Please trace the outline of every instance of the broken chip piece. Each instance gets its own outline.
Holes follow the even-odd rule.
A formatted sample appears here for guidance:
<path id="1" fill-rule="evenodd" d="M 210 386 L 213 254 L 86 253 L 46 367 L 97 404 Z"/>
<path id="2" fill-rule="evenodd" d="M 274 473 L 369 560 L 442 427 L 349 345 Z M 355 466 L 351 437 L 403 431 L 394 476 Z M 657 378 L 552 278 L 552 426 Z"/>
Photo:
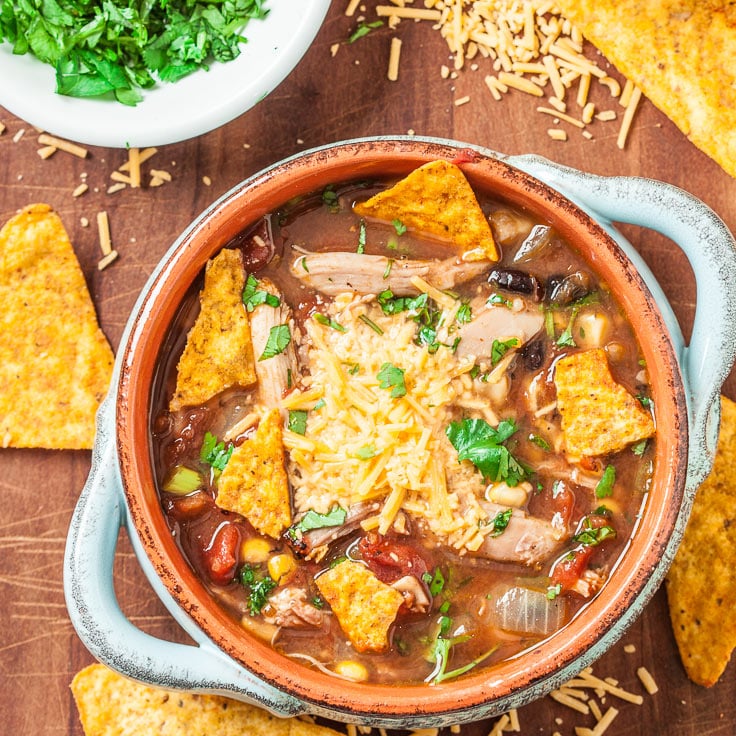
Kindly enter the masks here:
<path id="1" fill-rule="evenodd" d="M 566 453 L 572 457 L 600 456 L 619 451 L 630 444 L 652 436 L 655 431 L 654 423 L 649 413 L 643 409 L 639 401 L 622 386 L 616 383 L 610 371 L 605 351 L 599 348 L 571 354 L 559 360 L 556 364 L 554 380 L 557 391 L 557 408 L 560 413 Z"/>
<path id="2" fill-rule="evenodd" d="M 55 449 L 91 449 L 94 437 L 96 412 L 109 386 L 114 359 L 109 343 L 100 329 L 94 307 L 72 245 L 59 216 L 47 204 L 33 204 L 24 209 L 0 230 L 0 302 L 4 311 L 0 333 L 0 444 L 4 447 L 31 447 Z"/>
<path id="3" fill-rule="evenodd" d="M 200 296 L 200 312 L 187 337 L 186 345 L 177 367 L 176 389 L 170 403 L 171 411 L 204 403 L 215 395 L 235 385 L 247 387 L 256 381 L 255 365 L 248 316 L 241 297 L 246 282 L 241 250 L 224 249 L 207 263 L 204 286 Z"/>
<path id="4" fill-rule="evenodd" d="M 221 508 L 238 513 L 245 517 L 258 532 L 276 539 L 291 523 L 291 514 L 289 488 L 285 467 L 282 420 L 278 409 L 272 409 L 262 419 L 254 435 L 235 448 L 218 481 L 218 492 L 216 504 Z"/>
<path id="5" fill-rule="evenodd" d="M 396 221 L 408 229 L 450 242 L 460 248 L 465 261 L 490 259 L 496 262 L 500 257 L 488 222 L 467 179 L 459 167 L 447 161 L 437 160 L 421 166 L 387 190 L 380 192 L 364 202 L 355 204 L 353 210 L 360 216 L 369 217 L 390 222 Z"/>
<path id="6" fill-rule="evenodd" d="M 696 494 L 689 521 L 680 546 L 666 578 L 666 586 L 670 617 L 675 637 L 686 672 L 692 681 L 706 687 L 713 686 L 726 668 L 736 643 L 736 579 L 733 574 L 736 563 L 736 403 L 722 396 L 721 406 L 722 412 L 719 441 L 713 469 Z"/>
<path id="7" fill-rule="evenodd" d="M 400 592 L 379 580 L 376 575 L 361 563 L 346 560 L 318 576 L 315 581 L 323 597 L 329 604 L 341 627 L 357 651 L 362 652 L 371 651 L 378 652 L 385 651 L 389 645 L 388 633 L 404 600 Z"/>
<path id="8" fill-rule="evenodd" d="M 340 736 L 337 732 L 326 727 L 292 718 L 279 718 L 256 706 L 220 696 L 191 693 L 154 688 L 128 679 L 100 664 L 93 664 L 78 672 L 70 685 L 86 736 L 149 736 L 153 734 L 164 734 L 171 736 L 244 736 Z"/>

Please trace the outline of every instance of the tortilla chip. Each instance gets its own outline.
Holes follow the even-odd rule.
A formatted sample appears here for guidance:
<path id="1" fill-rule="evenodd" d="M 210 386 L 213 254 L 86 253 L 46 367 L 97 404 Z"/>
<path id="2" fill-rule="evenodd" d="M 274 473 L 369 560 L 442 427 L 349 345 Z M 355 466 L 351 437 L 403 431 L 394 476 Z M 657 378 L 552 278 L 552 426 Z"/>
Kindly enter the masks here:
<path id="1" fill-rule="evenodd" d="M 732 176 L 736 176 L 736 6 L 727 1 L 665 0 L 650 2 L 643 0 L 559 0 L 558 7 L 602 53 L 687 135 L 692 142 L 717 162 Z"/>
<path id="2" fill-rule="evenodd" d="M 722 396 L 722 417 L 718 447 L 713 469 L 696 494 L 690 518 L 682 541 L 666 579 L 666 586 L 671 621 L 683 664 L 690 680 L 708 688 L 715 684 L 727 666 L 736 642 L 736 516 L 736 403 Z"/>
<path id="3" fill-rule="evenodd" d="M 276 538 L 291 524 L 290 494 L 285 466 L 282 420 L 278 409 L 273 409 L 262 419 L 254 435 L 239 446 L 235 448 L 219 479 L 216 503 L 221 508 L 238 513 L 245 517 L 259 533 Z"/>
<path id="4" fill-rule="evenodd" d="M 557 409 L 561 415 L 565 451 L 572 457 L 597 456 L 617 452 L 630 444 L 652 436 L 655 430 L 652 418 L 626 389 L 615 382 L 610 372 L 605 350 L 598 348 L 580 352 L 564 357 L 556 363 L 554 379 L 557 391 Z"/>
<path id="5" fill-rule="evenodd" d="M 339 736 L 337 731 L 293 718 L 281 719 L 255 706 L 216 695 L 201 695 L 154 688 L 129 680 L 100 664 L 93 664 L 78 673 L 73 679 L 71 687 L 86 736 L 245 736 Z"/>
<path id="6" fill-rule="evenodd" d="M 170 410 L 175 411 L 184 407 L 202 404 L 217 394 L 233 386 L 249 386 L 256 381 L 255 366 L 248 315 L 241 298 L 246 280 L 241 250 L 223 249 L 217 256 L 209 261 L 206 268 L 204 287 L 200 295 L 200 312 L 187 337 L 186 345 L 178 364 L 176 389 L 170 403 Z"/>
<path id="7" fill-rule="evenodd" d="M 345 561 L 319 575 L 315 581 L 322 596 L 330 606 L 341 627 L 357 651 L 362 652 L 370 651 L 377 652 L 385 651 L 389 646 L 388 632 L 403 602 L 403 597 L 400 592 L 379 580 L 370 570 L 360 563 L 351 561 Z"/>
<path id="8" fill-rule="evenodd" d="M 461 249 L 465 261 L 489 259 L 497 262 L 499 256 L 489 224 L 468 181 L 459 167 L 447 161 L 437 160 L 421 166 L 389 189 L 379 193 L 362 203 L 355 204 L 353 209 L 360 216 L 370 217 L 389 222 L 399 220 L 406 228 L 444 240 L 448 240 Z"/>
<path id="9" fill-rule="evenodd" d="M 70 240 L 58 215 L 47 204 L 35 204 L 27 207 L 0 230 L 0 302 L 2 309 L 0 332 L 0 444 L 4 447 L 30 447 L 56 449 L 90 449 L 93 445 L 96 412 L 109 386 L 114 359 L 109 343 L 100 329 L 93 304 Z"/>

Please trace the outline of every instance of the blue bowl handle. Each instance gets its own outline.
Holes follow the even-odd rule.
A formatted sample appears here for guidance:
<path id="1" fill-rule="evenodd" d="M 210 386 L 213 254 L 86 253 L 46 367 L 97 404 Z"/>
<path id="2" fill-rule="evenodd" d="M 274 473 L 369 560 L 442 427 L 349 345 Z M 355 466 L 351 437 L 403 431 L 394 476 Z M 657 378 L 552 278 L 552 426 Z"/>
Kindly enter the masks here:
<path id="1" fill-rule="evenodd" d="M 728 228 L 709 207 L 692 195 L 670 184 L 640 177 L 604 177 L 587 174 L 551 162 L 539 156 L 519 156 L 506 159 L 508 163 L 542 180 L 565 195 L 598 220 L 623 248 L 641 274 L 661 309 L 676 348 L 686 388 L 690 420 L 688 475 L 688 490 L 694 490 L 710 472 L 716 448 L 720 413 L 720 390 L 736 359 L 736 244 Z M 612 226 L 611 222 L 622 222 L 650 228 L 670 238 L 686 255 L 694 272 L 697 289 L 697 303 L 690 345 L 685 347 L 681 332 L 665 296 L 652 273 L 639 254 Z"/>
<path id="2" fill-rule="evenodd" d="M 277 716 L 290 716 L 305 712 L 304 704 L 263 683 L 216 647 L 206 641 L 198 646 L 168 642 L 145 633 L 131 623 L 119 607 L 113 587 L 113 562 L 119 531 L 125 524 L 126 517 L 115 446 L 114 425 L 114 397 L 111 392 L 100 408 L 97 419 L 98 431 L 90 474 L 74 511 L 65 549 L 64 572 L 64 591 L 70 618 L 83 643 L 96 658 L 117 671 L 146 683 L 167 688 L 219 693 L 265 707 Z M 161 585 L 165 604 L 167 593 Z M 193 633 L 193 626 L 187 626 L 188 633 Z"/>

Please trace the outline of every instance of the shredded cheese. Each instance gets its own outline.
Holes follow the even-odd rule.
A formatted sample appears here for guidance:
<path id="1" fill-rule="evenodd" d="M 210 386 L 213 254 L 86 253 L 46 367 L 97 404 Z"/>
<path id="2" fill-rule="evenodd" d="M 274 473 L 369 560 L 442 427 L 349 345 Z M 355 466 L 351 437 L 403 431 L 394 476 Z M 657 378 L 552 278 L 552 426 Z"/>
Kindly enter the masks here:
<path id="1" fill-rule="evenodd" d="M 624 149 L 626 141 L 641 95 L 641 90 L 635 86 L 630 97 L 629 103 L 626 108 L 624 114 L 620 131 L 619 132 L 617 140 L 617 145 L 619 149 Z"/>
<path id="2" fill-rule="evenodd" d="M 58 149 L 54 146 L 49 145 L 41 148 L 37 150 L 37 153 L 41 159 L 47 159 L 51 157 Z"/>
<path id="3" fill-rule="evenodd" d="M 86 158 L 88 154 L 87 149 L 65 140 L 43 133 L 38 136 L 38 142 L 43 145 L 53 146 L 58 149 L 80 158 Z"/>
<path id="4" fill-rule="evenodd" d="M 395 37 L 391 40 L 390 54 L 387 74 L 387 78 L 391 81 L 397 81 L 398 79 L 400 57 L 402 42 L 399 38 Z"/>

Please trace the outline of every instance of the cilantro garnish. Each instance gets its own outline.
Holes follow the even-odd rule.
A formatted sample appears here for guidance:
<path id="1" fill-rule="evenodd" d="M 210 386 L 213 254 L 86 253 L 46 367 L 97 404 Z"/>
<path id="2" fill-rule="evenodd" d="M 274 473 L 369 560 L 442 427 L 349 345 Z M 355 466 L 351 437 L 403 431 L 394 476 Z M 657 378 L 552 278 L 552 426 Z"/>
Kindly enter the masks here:
<path id="1" fill-rule="evenodd" d="M 365 222 L 361 219 L 359 227 L 359 232 L 357 254 L 364 254 L 365 250 L 366 242 L 366 227 Z"/>
<path id="2" fill-rule="evenodd" d="M 469 460 L 481 471 L 484 478 L 492 482 L 504 481 L 510 486 L 515 486 L 528 475 L 527 469 L 515 458 L 504 444 L 518 429 L 512 420 L 502 420 L 495 429 L 483 419 L 464 419 L 459 422 L 453 422 L 445 430 L 447 437 L 458 452 L 458 461 Z"/>
<path id="3" fill-rule="evenodd" d="M 546 598 L 549 600 L 553 600 L 560 595 L 562 586 L 559 582 L 555 585 L 547 587 Z"/>
<path id="4" fill-rule="evenodd" d="M 380 335 L 384 335 L 384 330 L 367 316 L 368 315 L 362 314 L 357 317 L 368 326 L 375 332 Z"/>
<path id="5" fill-rule="evenodd" d="M 441 632 L 435 640 L 433 644 L 430 656 L 435 665 L 433 671 L 425 681 L 435 684 L 457 677 L 469 671 L 489 657 L 499 648 L 500 644 L 495 644 L 491 649 L 465 665 L 447 672 L 451 647 L 469 640 L 472 635 L 466 634 L 446 639 Z"/>
<path id="6" fill-rule="evenodd" d="M 327 514 L 322 514 L 310 509 L 295 526 L 291 528 L 303 532 L 328 527 L 340 526 L 344 524 L 347 514 L 346 510 L 338 505 L 334 505 Z"/>
<path id="7" fill-rule="evenodd" d="M 67 0 L 4 0 L 0 14 L 0 43 L 4 40 L 10 43 L 14 54 L 30 53 L 56 69 L 56 93 L 77 97 L 94 97 L 108 94 L 123 104 L 134 106 L 143 99 L 140 89 L 153 87 L 156 81 L 174 82 L 200 68 L 206 69 L 212 61 L 227 62 L 240 55 L 240 44 L 246 40 L 240 33 L 250 19 L 266 17 L 265 0 L 212 0 L 206 3 L 187 0 L 169 0 L 165 2 L 127 2 L 123 0 L 106 0 L 102 2 L 71 2 Z"/>
<path id="8" fill-rule="evenodd" d="M 595 488 L 595 494 L 596 498 L 602 498 L 610 496 L 613 494 L 613 489 L 616 477 L 616 468 L 612 465 L 607 465 Z"/>
<path id="9" fill-rule="evenodd" d="M 339 212 L 339 201 L 338 196 L 331 185 L 328 185 L 323 191 L 321 197 L 323 202 L 328 208 L 330 212 L 334 214 Z"/>
<path id="10" fill-rule="evenodd" d="M 572 308 L 569 321 L 566 328 L 556 341 L 556 345 L 559 347 L 575 347 L 576 345 L 572 332 L 574 323 L 581 305 L 577 305 Z"/>
<path id="11" fill-rule="evenodd" d="M 503 341 L 494 339 L 491 349 L 491 363 L 495 366 L 509 350 L 519 345 L 519 340 L 516 338 L 510 338 L 509 340 Z"/>
<path id="12" fill-rule="evenodd" d="M 487 299 L 486 304 L 491 305 L 503 306 L 510 309 L 513 307 L 513 302 L 510 300 L 497 293 L 494 293 Z"/>
<path id="13" fill-rule="evenodd" d="M 503 511 L 499 511 L 493 519 L 487 521 L 486 524 L 492 528 L 490 535 L 492 537 L 500 536 L 506 529 L 512 517 L 513 510 L 510 508 Z"/>
<path id="14" fill-rule="evenodd" d="M 248 312 L 253 312 L 256 307 L 262 304 L 266 304 L 275 308 L 281 305 L 279 297 L 262 289 L 258 289 L 258 280 L 253 274 L 249 274 L 242 295 L 242 300 L 245 305 Z"/>
<path id="15" fill-rule="evenodd" d="M 289 410 L 288 421 L 287 427 L 289 431 L 302 435 L 306 435 L 306 428 L 308 412 L 304 410 Z"/>
<path id="16" fill-rule="evenodd" d="M 456 315 L 456 321 L 460 324 L 462 324 L 470 322 L 472 318 L 471 306 L 467 303 L 463 303 L 458 309 Z"/>
<path id="17" fill-rule="evenodd" d="M 383 279 L 387 279 L 389 276 L 391 272 L 394 261 L 393 259 L 387 259 L 387 264 L 385 269 L 383 273 Z"/>
<path id="18" fill-rule="evenodd" d="M 259 614 L 266 603 L 270 593 L 278 584 L 267 574 L 262 574 L 259 569 L 248 564 L 241 568 L 239 577 L 241 583 L 246 589 L 248 593 L 248 604 L 250 615 L 253 616 Z"/>
<path id="19" fill-rule="evenodd" d="M 643 407 L 649 409 L 652 405 L 652 399 L 644 394 L 639 393 L 635 397 Z"/>
<path id="20" fill-rule="evenodd" d="M 290 342 L 291 338 L 290 330 L 288 325 L 284 324 L 271 327 L 263 353 L 259 358 L 259 362 L 273 357 L 283 352 Z"/>
<path id="21" fill-rule="evenodd" d="M 439 567 L 436 567 L 433 573 L 427 572 L 423 573 L 422 580 L 429 586 L 430 594 L 434 597 L 440 594 L 444 590 L 445 582 L 445 578 Z M 445 601 L 448 605 L 449 609 L 449 602 Z M 447 608 L 443 611 L 446 612 Z"/>
<path id="22" fill-rule="evenodd" d="M 393 219 L 392 224 L 397 235 L 400 236 L 407 232 L 407 227 L 398 219 Z"/>
<path id="23" fill-rule="evenodd" d="M 314 313 L 313 318 L 319 323 L 323 325 L 328 326 L 337 331 L 342 332 L 346 332 L 347 328 L 342 325 L 332 318 L 329 317 L 320 313 Z"/>
<path id="24" fill-rule="evenodd" d="M 551 449 L 550 445 L 544 438 L 537 434 L 531 433 L 528 438 L 530 442 L 534 444 L 544 451 L 550 451 Z"/>
<path id="25" fill-rule="evenodd" d="M 356 458 L 363 460 L 367 460 L 372 458 L 376 456 L 378 452 L 374 444 L 371 443 L 363 446 L 358 449 L 355 454 Z"/>
<path id="26" fill-rule="evenodd" d="M 373 30 L 382 26 L 384 22 L 379 20 L 371 23 L 359 23 L 355 31 L 349 36 L 348 41 L 351 44 L 363 37 L 367 35 Z"/>
<path id="27" fill-rule="evenodd" d="M 615 538 L 617 532 L 611 526 L 607 525 L 595 528 L 591 524 L 589 518 L 585 518 L 582 529 L 579 533 L 575 534 L 572 538 L 575 543 L 581 544 L 587 546 L 596 546 L 605 540 L 611 538 Z"/>
<path id="28" fill-rule="evenodd" d="M 217 471 L 223 471 L 228 462 L 235 447 L 231 443 L 226 447 L 223 441 L 218 441 L 215 435 L 207 431 L 205 434 L 202 446 L 200 452 L 200 458 L 201 462 L 208 464 Z"/>
<path id="29" fill-rule="evenodd" d="M 648 445 L 648 441 L 649 440 L 645 439 L 631 446 L 631 450 L 634 454 L 638 456 L 642 456 L 646 450 Z"/>
<path id="30" fill-rule="evenodd" d="M 407 394 L 404 376 L 406 372 L 391 363 L 387 362 L 382 364 L 380 369 L 376 376 L 380 382 L 379 387 L 383 389 L 391 389 L 391 398 L 398 398 Z"/>

